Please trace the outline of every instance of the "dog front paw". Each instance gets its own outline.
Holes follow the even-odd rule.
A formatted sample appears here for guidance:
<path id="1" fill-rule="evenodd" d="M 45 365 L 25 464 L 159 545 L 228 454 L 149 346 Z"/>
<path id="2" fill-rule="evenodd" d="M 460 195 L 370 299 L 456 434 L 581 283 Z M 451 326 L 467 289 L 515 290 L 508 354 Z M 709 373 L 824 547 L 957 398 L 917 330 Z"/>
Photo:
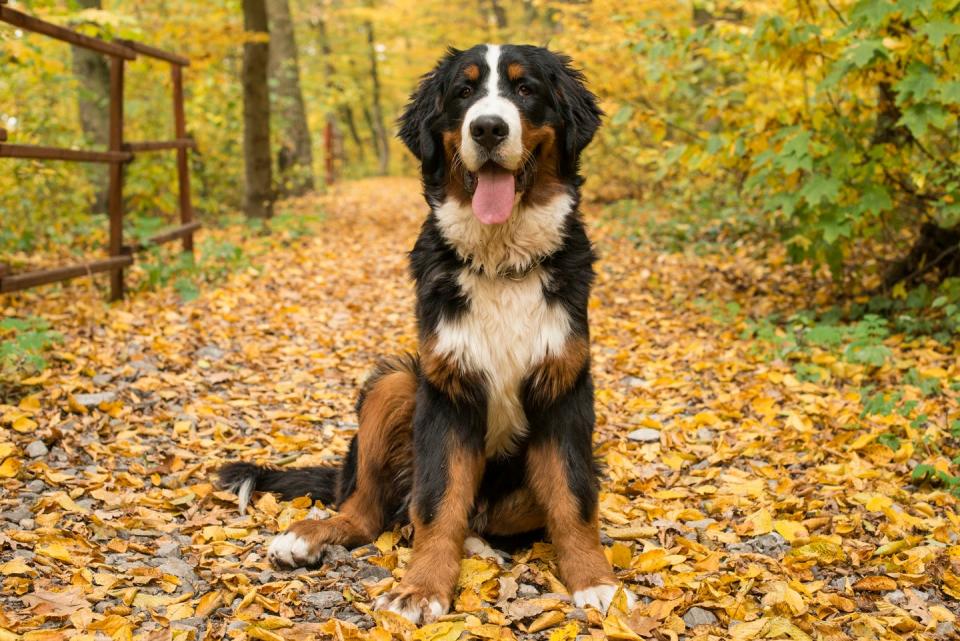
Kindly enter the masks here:
<path id="1" fill-rule="evenodd" d="M 573 601 L 575 606 L 579 608 L 584 608 L 590 606 L 605 614 L 609 609 L 615 598 L 620 586 L 612 584 L 600 584 L 576 591 L 573 595 Z M 623 587 L 623 589 L 627 604 L 627 609 L 631 610 L 637 602 L 636 596 L 630 591 Z"/>
<path id="2" fill-rule="evenodd" d="M 401 584 L 378 598 L 374 603 L 374 609 L 380 611 L 389 611 L 401 615 L 416 625 L 424 624 L 432 622 L 448 612 L 450 606 L 448 599 L 417 586 L 406 586 Z"/>
<path id="3" fill-rule="evenodd" d="M 317 520 L 304 520 L 292 524 L 286 532 L 274 538 L 269 546 L 267 554 L 268 561 L 275 567 L 281 569 L 289 569 L 317 565 L 321 559 L 325 546 L 320 535 L 323 523 Z"/>

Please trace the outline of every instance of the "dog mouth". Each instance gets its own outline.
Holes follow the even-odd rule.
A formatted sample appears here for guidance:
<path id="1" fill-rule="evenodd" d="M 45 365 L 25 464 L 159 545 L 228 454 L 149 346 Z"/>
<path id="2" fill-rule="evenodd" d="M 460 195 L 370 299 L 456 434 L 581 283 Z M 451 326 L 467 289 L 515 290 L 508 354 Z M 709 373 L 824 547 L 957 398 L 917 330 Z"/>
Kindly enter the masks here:
<path id="1" fill-rule="evenodd" d="M 474 215 L 481 223 L 489 225 L 505 223 L 510 218 L 518 197 L 527 190 L 532 172 L 532 163 L 523 163 L 517 171 L 508 170 L 494 160 L 489 160 L 475 172 L 464 170 L 463 182 L 467 192 L 471 197 L 471 204 Z"/>

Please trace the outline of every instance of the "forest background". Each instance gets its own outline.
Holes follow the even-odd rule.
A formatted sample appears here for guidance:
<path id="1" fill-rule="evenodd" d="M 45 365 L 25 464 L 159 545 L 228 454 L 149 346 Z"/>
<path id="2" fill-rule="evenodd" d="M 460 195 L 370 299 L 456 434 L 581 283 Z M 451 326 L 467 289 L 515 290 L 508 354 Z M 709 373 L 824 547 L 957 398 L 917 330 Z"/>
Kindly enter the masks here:
<path id="1" fill-rule="evenodd" d="M 443 1 L 185 0 L 20 0 L 9 5 L 101 38 L 134 38 L 191 57 L 186 77 L 188 127 L 200 148 L 190 157 L 196 211 L 206 226 L 230 225 L 241 210 L 254 219 L 284 213 L 273 203 L 338 180 L 381 174 L 415 174 L 415 164 L 393 135 L 395 121 L 413 86 L 448 46 L 467 47 L 479 42 L 531 42 L 569 53 L 584 70 L 607 115 L 605 125 L 584 159 L 587 198 L 637 229 L 638 236 L 684 250 L 748 244 L 775 264 L 797 263 L 822 282 L 810 305 L 855 321 L 874 314 L 897 329 L 951 340 L 960 324 L 960 270 L 960 0 L 774 0 L 695 2 L 516 0 Z M 16 143 L 103 148 L 107 134 L 107 64 L 102 58 L 5 25 L 0 28 L 0 125 Z M 0 254 L 11 272 L 98 250 L 104 243 L 105 169 L 24 160 L 6 162 L 0 177 Z M 171 221 L 177 198 L 172 157 L 156 154 L 129 167 L 125 193 L 129 236 L 146 237 Z M 127 139 L 164 140 L 173 128 L 168 75 L 156 63 L 145 59 L 129 65 L 126 93 Z M 195 266 L 184 258 L 175 268 L 148 267 L 148 286 Z M 226 242 L 207 252 L 216 263 L 237 259 L 238 248 Z M 188 278 L 184 295 L 196 293 Z"/>
<path id="2" fill-rule="evenodd" d="M 5 5 L 104 39 L 130 38 L 190 57 L 185 76 L 193 200 L 201 230 L 194 256 L 173 245 L 141 252 L 127 273 L 128 300 L 110 304 L 105 274 L 0 297 L 0 482 L 0 503 L 43 561 L 42 576 L 4 556 L 0 629 L 37 627 L 19 598 L 40 599 L 98 553 L 84 538 L 108 508 L 113 527 L 140 530 L 143 514 L 191 537 L 187 556 L 210 582 L 193 596 L 143 594 L 141 612 L 71 617 L 78 627 L 129 639 L 156 602 L 189 619 L 241 597 L 217 550 L 235 553 L 218 526 L 235 504 L 222 498 L 202 525 L 192 520 L 201 468 L 191 459 L 220 441 L 247 457 L 313 463 L 344 453 L 354 392 L 375 353 L 415 347 L 404 258 L 425 208 L 416 191 L 416 164 L 394 135 L 396 119 L 417 81 L 447 49 L 494 41 L 540 43 L 573 56 L 602 102 L 605 124 L 584 157 L 584 214 L 602 256 L 591 311 L 606 525 L 624 526 L 608 553 L 632 581 L 662 586 L 626 625 L 616 617 L 589 625 L 609 638 L 674 637 L 712 617 L 736 638 L 955 639 L 960 580 L 957 503 L 960 493 L 960 0 L 779 0 L 659 2 L 644 0 L 9 0 Z M 0 24 L 0 125 L 12 144 L 105 148 L 108 70 L 103 58 Z M 5 158 L 0 163 L 0 276 L 102 257 L 107 244 L 104 167 Z M 126 240 L 145 240 L 176 221 L 178 195 L 173 155 L 141 155 L 125 169 Z M 133 141 L 168 140 L 174 128 L 167 66 L 139 58 L 126 66 L 126 138 Z M 234 531 L 251 559 L 302 506 L 258 503 L 255 528 Z M 380 561 L 394 569 L 405 552 L 393 537 Z M 111 588 L 115 596 L 142 589 L 142 575 L 132 575 Z M 523 626 L 555 625 L 563 616 L 552 610 Z M 225 606 L 213 624 L 221 635 L 236 613 Z M 319 610 L 297 609 L 298 625 L 313 625 Z M 254 625 L 248 637 L 277 641 L 278 633 Z M 574 621 L 552 638 L 574 638 L 581 630 Z M 44 639 L 69 638 L 50 621 Z M 692 526 L 709 514 L 712 534 Z M 776 549 L 757 546 L 775 533 Z M 124 495 L 99 492 L 113 482 Z M 96 474 L 74 476 L 95 461 Z M 78 507 L 81 493 L 99 501 Z"/>

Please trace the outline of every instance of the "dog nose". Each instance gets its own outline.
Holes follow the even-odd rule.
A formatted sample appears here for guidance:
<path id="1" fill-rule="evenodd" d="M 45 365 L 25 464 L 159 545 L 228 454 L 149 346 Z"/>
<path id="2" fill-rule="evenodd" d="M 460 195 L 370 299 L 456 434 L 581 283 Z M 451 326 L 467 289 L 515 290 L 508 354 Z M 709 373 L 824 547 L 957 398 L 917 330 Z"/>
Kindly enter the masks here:
<path id="1" fill-rule="evenodd" d="M 509 133 L 509 127 L 502 117 L 492 115 L 486 115 L 475 118 L 470 126 L 470 132 L 473 139 L 480 145 L 488 151 L 491 151 L 505 139 Z"/>

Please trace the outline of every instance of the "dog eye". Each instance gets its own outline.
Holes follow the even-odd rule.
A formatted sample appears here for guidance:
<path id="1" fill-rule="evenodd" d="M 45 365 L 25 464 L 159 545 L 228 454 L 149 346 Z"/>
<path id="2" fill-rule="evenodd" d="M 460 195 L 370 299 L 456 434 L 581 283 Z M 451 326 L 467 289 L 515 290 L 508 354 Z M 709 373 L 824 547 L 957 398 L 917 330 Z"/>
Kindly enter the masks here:
<path id="1" fill-rule="evenodd" d="M 530 87 L 526 84 L 520 84 L 516 90 L 518 95 L 522 97 L 527 97 L 531 95 L 532 91 Z"/>
<path id="2" fill-rule="evenodd" d="M 464 99 L 469 97 L 472 95 L 473 91 L 472 87 L 467 86 L 467 87 L 462 88 L 459 93 L 460 97 Z"/>

